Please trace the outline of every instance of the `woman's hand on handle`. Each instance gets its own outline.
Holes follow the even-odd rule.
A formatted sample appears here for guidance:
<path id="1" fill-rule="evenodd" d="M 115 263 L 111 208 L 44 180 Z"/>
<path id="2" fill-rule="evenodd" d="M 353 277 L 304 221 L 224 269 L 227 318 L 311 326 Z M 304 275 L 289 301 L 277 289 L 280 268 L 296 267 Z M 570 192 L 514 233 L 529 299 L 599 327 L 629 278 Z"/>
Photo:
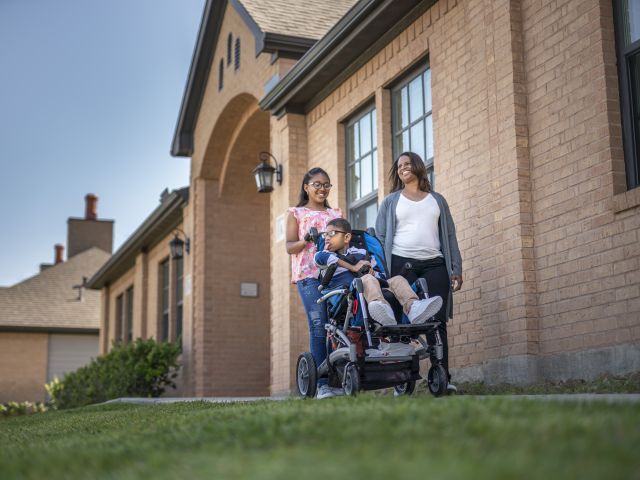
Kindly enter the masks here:
<path id="1" fill-rule="evenodd" d="M 451 285 L 454 292 L 460 290 L 463 282 L 462 276 L 454 274 L 455 275 L 451 275 Z"/>

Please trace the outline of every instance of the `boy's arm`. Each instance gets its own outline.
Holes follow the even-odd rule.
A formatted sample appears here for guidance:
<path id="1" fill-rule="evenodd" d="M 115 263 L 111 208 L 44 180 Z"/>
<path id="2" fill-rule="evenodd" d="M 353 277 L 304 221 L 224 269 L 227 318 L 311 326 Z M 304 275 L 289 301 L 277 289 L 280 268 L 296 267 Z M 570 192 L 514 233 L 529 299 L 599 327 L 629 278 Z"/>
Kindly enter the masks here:
<path id="1" fill-rule="evenodd" d="M 315 254 L 314 259 L 317 266 L 323 267 L 328 266 L 335 263 L 339 263 L 338 258 L 333 252 L 325 251 L 320 251 Z"/>

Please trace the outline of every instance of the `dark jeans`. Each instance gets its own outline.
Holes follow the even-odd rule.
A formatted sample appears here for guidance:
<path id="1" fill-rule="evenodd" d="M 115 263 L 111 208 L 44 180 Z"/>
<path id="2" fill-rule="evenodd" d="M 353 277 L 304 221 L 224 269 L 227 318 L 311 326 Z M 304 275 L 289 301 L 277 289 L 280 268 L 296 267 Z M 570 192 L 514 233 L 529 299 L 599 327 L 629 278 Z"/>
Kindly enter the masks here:
<path id="1" fill-rule="evenodd" d="M 326 331 L 324 326 L 327 322 L 327 315 L 325 303 L 315 303 L 321 297 L 321 293 L 317 290 L 320 283 L 317 278 L 307 278 L 302 280 L 298 281 L 296 285 L 300 296 L 308 319 L 309 331 L 310 351 L 316 363 L 317 368 L 325 360 L 327 355 L 326 340 Z M 318 381 L 318 385 L 326 384 L 328 379 L 324 378 Z"/>
<path id="2" fill-rule="evenodd" d="M 435 319 L 440 322 L 438 328 L 443 345 L 443 365 L 449 376 L 448 349 L 446 308 L 451 286 L 451 281 L 443 258 L 438 258 L 430 260 L 419 260 L 392 255 L 391 268 L 391 276 L 400 275 L 404 276 L 410 284 L 414 283 L 418 278 L 426 278 L 429 296 L 440 296 L 443 300 L 443 305 L 440 311 L 435 315 Z M 433 334 L 428 339 L 430 344 L 436 341 Z M 404 265 L 408 262 L 412 264 L 412 269 L 406 269 Z"/>

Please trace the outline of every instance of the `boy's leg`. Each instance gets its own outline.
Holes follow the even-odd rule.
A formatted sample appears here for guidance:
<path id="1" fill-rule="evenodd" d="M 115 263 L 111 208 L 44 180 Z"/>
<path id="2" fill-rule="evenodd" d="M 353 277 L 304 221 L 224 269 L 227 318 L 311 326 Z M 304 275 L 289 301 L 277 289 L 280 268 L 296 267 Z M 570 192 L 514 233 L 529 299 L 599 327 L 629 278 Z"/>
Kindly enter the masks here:
<path id="1" fill-rule="evenodd" d="M 414 301 L 418 300 L 418 297 L 404 277 L 400 276 L 396 276 L 388 279 L 389 288 L 402 306 L 405 314 L 408 314 Z"/>
<path id="2" fill-rule="evenodd" d="M 364 289 L 364 297 L 367 302 L 369 313 L 373 319 L 382 325 L 392 325 L 396 324 L 395 316 L 393 310 L 384 297 L 378 280 L 372 274 L 366 274 L 361 277 Z"/>

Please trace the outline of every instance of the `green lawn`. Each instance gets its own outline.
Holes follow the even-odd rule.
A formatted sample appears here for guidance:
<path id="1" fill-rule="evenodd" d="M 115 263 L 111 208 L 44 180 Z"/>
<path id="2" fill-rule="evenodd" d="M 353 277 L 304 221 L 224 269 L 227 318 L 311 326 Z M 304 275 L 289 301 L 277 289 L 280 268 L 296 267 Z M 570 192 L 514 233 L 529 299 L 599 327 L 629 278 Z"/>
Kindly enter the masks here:
<path id="1" fill-rule="evenodd" d="M 36 414 L 26 417 L 0 419 L 0 479 L 189 478 L 225 479 L 230 478 L 291 479 L 369 478 L 404 479 L 507 479 L 534 478 L 621 479 L 640 478 L 640 405 L 634 404 L 581 403 L 516 400 L 505 398 L 480 399 L 468 396 L 434 399 L 426 395 L 399 399 L 388 396 L 363 395 L 355 399 L 345 398 L 317 401 L 286 400 L 239 404 L 186 403 L 150 406 L 114 405 Z"/>

